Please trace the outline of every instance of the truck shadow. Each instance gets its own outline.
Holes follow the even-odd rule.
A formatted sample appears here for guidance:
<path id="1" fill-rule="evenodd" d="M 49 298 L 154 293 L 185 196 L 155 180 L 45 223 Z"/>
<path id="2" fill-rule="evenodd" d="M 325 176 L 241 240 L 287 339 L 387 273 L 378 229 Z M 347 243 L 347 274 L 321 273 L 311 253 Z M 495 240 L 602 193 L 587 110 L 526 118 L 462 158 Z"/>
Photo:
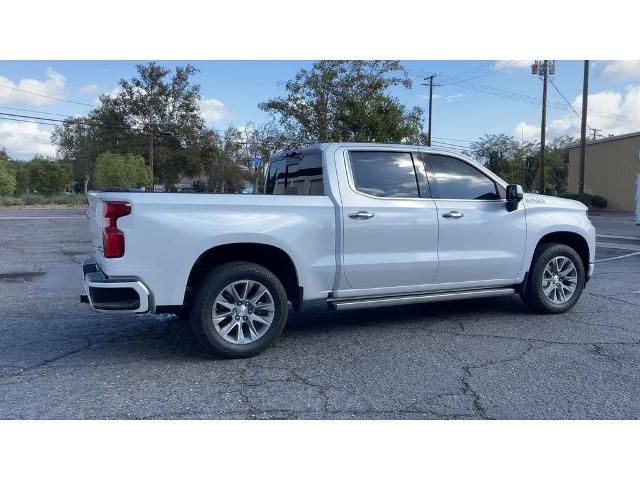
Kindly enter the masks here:
<path id="1" fill-rule="evenodd" d="M 52 355 L 64 362 L 130 362 L 154 360 L 180 363 L 215 359 L 198 343 L 187 322 L 171 315 L 137 315 L 114 316 L 105 321 L 104 314 L 83 314 L 78 311 L 78 315 L 60 317 L 55 330 L 48 333 L 39 323 L 22 324 L 16 337 L 25 338 L 34 350 L 29 351 L 15 350 L 9 345 L 0 356 L 0 365 L 25 356 L 45 359 L 48 364 Z M 491 299 L 482 299 L 378 308 L 338 312 L 328 310 L 323 306 L 308 306 L 299 315 L 290 310 L 289 320 L 281 337 L 265 354 L 285 357 L 317 339 L 321 341 L 327 337 L 334 337 L 335 343 L 348 342 L 352 335 L 343 336 L 339 333 L 366 334 L 366 328 L 381 330 L 403 328 L 424 329 L 426 334 L 431 326 L 448 324 L 453 328 L 461 328 L 486 319 L 509 323 L 520 322 L 529 312 L 519 298 L 514 296 Z"/>
<path id="2" fill-rule="evenodd" d="M 385 307 L 339 312 L 329 310 L 323 305 L 308 306 L 298 315 L 290 308 L 288 321 L 280 340 L 275 341 L 280 349 L 295 349 L 295 340 L 307 340 L 321 336 L 360 331 L 368 327 L 382 329 L 404 327 L 427 329 L 435 324 L 450 324 L 455 328 L 465 328 L 475 322 L 485 319 L 504 319 L 505 323 L 522 322 L 522 315 L 532 315 L 518 296 L 488 299 L 463 300 L 403 306 Z M 162 339 L 162 343 L 167 350 L 165 354 L 196 359 L 212 358 L 221 361 L 226 359 L 213 357 L 202 348 L 191 331 L 188 322 L 169 315 L 167 319 L 168 336 Z"/>
<path id="3" fill-rule="evenodd" d="M 416 326 L 423 326 L 435 322 L 472 323 L 481 319 L 495 317 L 509 317 L 532 314 L 517 295 L 512 297 L 501 297 L 418 304 L 403 306 L 380 307 L 339 312 L 328 310 L 321 305 L 306 307 L 299 315 L 290 310 L 287 325 L 284 332 L 288 338 L 313 335 L 319 331 L 328 332 L 334 330 L 357 329 L 369 326 L 375 326 L 384 328 L 384 324 L 395 326 L 409 324 Z"/>

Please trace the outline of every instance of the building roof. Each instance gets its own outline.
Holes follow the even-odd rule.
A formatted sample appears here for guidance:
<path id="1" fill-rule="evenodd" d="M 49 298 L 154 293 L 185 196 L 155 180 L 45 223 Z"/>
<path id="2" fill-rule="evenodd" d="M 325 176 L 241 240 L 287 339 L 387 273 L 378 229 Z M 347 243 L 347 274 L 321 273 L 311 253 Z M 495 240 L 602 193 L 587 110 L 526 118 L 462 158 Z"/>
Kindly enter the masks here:
<path id="1" fill-rule="evenodd" d="M 636 132 L 631 133 L 608 137 L 596 140 L 592 140 L 587 142 L 587 146 L 594 144 L 601 143 L 618 140 L 633 137 L 640 136 L 640 131 Z M 578 142 L 574 145 L 569 147 L 569 149 L 578 148 L 580 147 L 580 143 Z"/>

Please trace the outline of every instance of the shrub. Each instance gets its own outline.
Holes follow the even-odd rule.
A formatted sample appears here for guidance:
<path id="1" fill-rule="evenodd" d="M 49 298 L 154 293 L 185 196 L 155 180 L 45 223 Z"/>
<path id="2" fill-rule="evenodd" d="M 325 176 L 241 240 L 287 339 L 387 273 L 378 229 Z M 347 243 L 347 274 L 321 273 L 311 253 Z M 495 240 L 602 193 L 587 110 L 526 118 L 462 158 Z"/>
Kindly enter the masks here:
<path id="1" fill-rule="evenodd" d="M 583 194 L 568 192 L 564 192 L 560 194 L 559 193 L 559 197 L 564 198 L 580 201 L 588 207 L 595 208 L 607 208 L 608 202 L 604 197 L 598 195 L 594 195 L 587 193 L 581 193 Z"/>
<path id="2" fill-rule="evenodd" d="M 8 162 L 0 161 L 0 195 L 7 197 L 11 196 L 13 194 L 16 185 L 15 172 L 10 166 Z"/>
<path id="3" fill-rule="evenodd" d="M 14 197 L 8 196 L 0 196 L 0 206 L 5 206 L 3 207 L 12 206 L 23 205 L 24 203 L 22 199 Z"/>
<path id="4" fill-rule="evenodd" d="M 21 198 L 24 204 L 27 205 L 50 204 L 50 199 L 48 199 L 42 195 L 36 194 L 24 194 Z"/>
<path id="5" fill-rule="evenodd" d="M 55 204 L 68 205 L 78 205 L 87 203 L 86 197 L 82 194 L 78 193 L 74 193 L 67 195 L 61 195 L 55 196 L 51 198 L 51 203 Z"/>
<path id="6" fill-rule="evenodd" d="M 128 154 L 126 155 L 114 154 L 107 152 L 99 155 L 96 160 L 94 171 L 93 185 L 98 189 L 113 189 L 120 188 L 127 189 L 133 187 L 141 187 L 149 184 L 151 180 L 151 169 L 146 165 L 143 157 L 139 155 Z"/>
<path id="7" fill-rule="evenodd" d="M 595 195 L 592 198 L 592 203 L 591 203 L 593 207 L 598 208 L 606 209 L 608 205 L 607 199 L 601 196 Z"/>

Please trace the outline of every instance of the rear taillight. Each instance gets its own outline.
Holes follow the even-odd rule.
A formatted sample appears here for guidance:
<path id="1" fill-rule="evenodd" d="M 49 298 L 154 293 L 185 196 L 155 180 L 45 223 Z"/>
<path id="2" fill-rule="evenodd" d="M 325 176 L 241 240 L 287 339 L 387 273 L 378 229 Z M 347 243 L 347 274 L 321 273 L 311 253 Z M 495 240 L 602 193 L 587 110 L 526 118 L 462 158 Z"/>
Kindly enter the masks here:
<path id="1" fill-rule="evenodd" d="M 124 256 L 125 250 L 125 242 L 124 233 L 117 228 L 117 220 L 122 217 L 129 215 L 131 212 L 131 205 L 127 202 L 106 202 L 103 206 L 103 211 L 104 225 L 102 233 L 103 239 L 103 254 L 105 258 L 119 258 Z"/>

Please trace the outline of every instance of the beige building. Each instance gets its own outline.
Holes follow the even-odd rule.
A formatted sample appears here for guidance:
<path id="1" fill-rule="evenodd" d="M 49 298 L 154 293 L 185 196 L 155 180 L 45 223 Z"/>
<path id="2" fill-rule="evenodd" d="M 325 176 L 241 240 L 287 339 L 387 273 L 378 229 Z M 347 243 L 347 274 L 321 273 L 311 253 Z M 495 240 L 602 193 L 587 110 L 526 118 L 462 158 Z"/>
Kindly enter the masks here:
<path id="1" fill-rule="evenodd" d="M 607 210 L 621 212 L 635 212 L 637 203 L 636 195 L 638 190 L 638 177 L 640 173 L 640 132 L 611 137 L 589 142 L 586 147 L 585 176 L 584 192 L 605 197 L 608 202 Z M 568 190 L 575 193 L 578 191 L 580 150 L 580 146 L 578 144 L 569 150 L 568 182 Z"/>

